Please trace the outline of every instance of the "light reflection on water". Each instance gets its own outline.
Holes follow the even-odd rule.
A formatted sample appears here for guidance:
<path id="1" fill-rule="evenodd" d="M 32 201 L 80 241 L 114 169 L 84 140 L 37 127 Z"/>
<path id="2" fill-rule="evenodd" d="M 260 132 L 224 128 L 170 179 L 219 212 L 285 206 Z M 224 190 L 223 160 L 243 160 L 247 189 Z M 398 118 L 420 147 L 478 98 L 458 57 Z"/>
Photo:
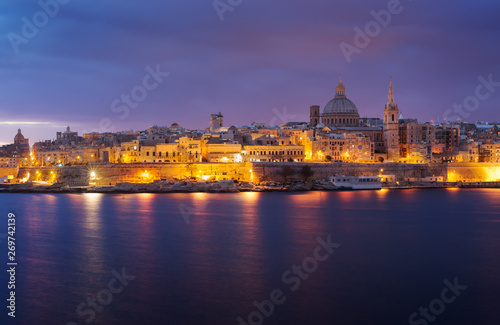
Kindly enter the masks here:
<path id="1" fill-rule="evenodd" d="M 180 194 L 137 194 L 133 195 L 75 194 L 12 194 L 0 196 L 4 214 L 14 205 L 18 219 L 18 248 L 24 271 L 19 273 L 18 293 L 25 307 L 19 313 L 19 319 L 26 324 L 37 324 L 40 319 L 62 324 L 72 320 L 84 321 L 75 314 L 77 305 L 106 286 L 111 274 L 109 270 L 125 268 L 137 278 L 95 319 L 94 324 L 164 324 L 233 324 L 237 316 L 245 316 L 255 310 L 253 300 L 269 299 L 269 292 L 278 287 L 286 293 L 287 300 L 265 324 L 290 324 L 375 323 L 382 318 L 385 324 L 404 324 L 410 314 L 439 295 L 443 279 L 457 276 L 471 287 L 439 318 L 451 322 L 486 323 L 499 315 L 496 306 L 500 301 L 493 293 L 500 291 L 500 281 L 496 275 L 500 265 L 499 240 L 500 222 L 500 190 L 444 189 L 423 191 L 416 190 L 390 191 L 210 194 L 206 193 Z M 293 293 L 281 280 L 282 273 L 312 254 L 317 238 L 329 235 L 342 246 Z M 190 223 L 186 223 L 180 205 L 188 208 Z"/>

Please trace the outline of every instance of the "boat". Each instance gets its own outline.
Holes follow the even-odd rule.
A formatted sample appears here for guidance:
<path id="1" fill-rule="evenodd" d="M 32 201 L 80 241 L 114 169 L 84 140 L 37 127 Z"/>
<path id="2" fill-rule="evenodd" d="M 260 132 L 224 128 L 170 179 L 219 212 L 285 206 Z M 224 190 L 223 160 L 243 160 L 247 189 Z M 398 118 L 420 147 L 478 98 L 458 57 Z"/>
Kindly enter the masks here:
<path id="1" fill-rule="evenodd" d="M 334 185 L 339 188 L 343 189 L 360 190 L 380 190 L 382 187 L 381 178 L 377 176 L 352 176 L 338 175 L 329 176 L 329 181 Z"/>

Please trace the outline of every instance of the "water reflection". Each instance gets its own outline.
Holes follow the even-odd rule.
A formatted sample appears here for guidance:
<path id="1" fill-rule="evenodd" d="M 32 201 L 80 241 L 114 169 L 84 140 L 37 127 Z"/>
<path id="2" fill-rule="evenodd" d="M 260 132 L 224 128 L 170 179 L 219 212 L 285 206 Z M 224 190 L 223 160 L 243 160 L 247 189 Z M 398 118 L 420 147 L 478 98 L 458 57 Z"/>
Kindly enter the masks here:
<path id="1" fill-rule="evenodd" d="M 81 222 L 78 222 L 80 230 L 80 234 L 77 238 L 80 248 L 80 264 L 79 268 L 85 273 L 89 272 L 95 274 L 100 273 L 105 265 L 103 255 L 105 251 L 103 231 L 103 217 L 101 211 L 101 204 L 104 194 L 94 193 L 88 193 L 81 195 L 76 195 L 72 196 L 74 206 L 80 206 L 80 214 L 71 216 L 73 218 L 79 218 Z"/>
<path id="2" fill-rule="evenodd" d="M 256 308 L 251 302 L 267 299 L 274 288 L 286 290 L 287 302 L 276 309 L 269 323 L 291 324 L 338 323 L 370 323 L 373 314 L 390 315 L 387 324 L 404 323 L 408 318 L 410 311 L 429 301 L 429 296 L 440 291 L 443 278 L 458 276 L 471 288 L 447 310 L 446 319 L 456 323 L 487 323 L 497 315 L 499 280 L 495 275 L 499 268 L 500 190 L 437 190 L 393 191 L 213 194 L 206 193 L 186 194 L 90 195 L 23 195 L 0 196 L 3 206 L 15 203 L 19 217 L 19 240 L 24 270 L 19 275 L 19 296 L 25 306 L 23 324 L 50 323 L 66 323 L 74 316 L 76 307 L 89 295 L 103 289 L 109 279 L 110 269 L 125 267 L 138 278 L 95 320 L 95 324 L 134 323 L 155 324 L 232 324 L 238 315 L 245 316 Z M 329 235 L 343 245 L 295 292 L 281 282 L 282 273 L 312 254 L 318 238 Z M 192 207 L 191 224 L 185 224 L 179 205 Z"/>

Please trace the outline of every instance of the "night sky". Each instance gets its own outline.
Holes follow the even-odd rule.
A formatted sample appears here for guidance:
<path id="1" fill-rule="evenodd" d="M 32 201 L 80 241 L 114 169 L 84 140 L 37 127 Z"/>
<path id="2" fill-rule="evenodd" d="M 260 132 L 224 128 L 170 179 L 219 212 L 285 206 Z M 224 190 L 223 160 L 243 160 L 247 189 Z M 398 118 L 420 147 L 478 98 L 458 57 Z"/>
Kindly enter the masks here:
<path id="1" fill-rule="evenodd" d="M 500 2 L 496 0 L 469 1 L 447 0 L 438 1 L 404 0 L 397 6 L 386 0 L 338 1 L 244 0 L 230 11 L 218 14 L 212 0 L 150 0 L 146 1 L 102 0 L 62 0 L 56 13 L 53 6 L 47 7 L 53 17 L 41 13 L 39 1 L 3 0 L 0 4 L 1 43 L 0 50 L 0 143 L 11 143 L 17 129 L 21 128 L 31 144 L 42 139 L 51 139 L 68 125 L 75 131 L 142 130 L 156 124 L 168 126 L 174 122 L 191 129 L 207 128 L 210 113 L 222 111 L 226 125 L 245 125 L 254 121 L 277 124 L 289 121 L 308 121 L 309 105 L 320 105 L 322 109 L 333 96 L 340 75 L 346 88 L 346 94 L 357 106 L 361 116 L 380 117 L 387 98 L 389 79 L 393 78 L 396 101 L 404 118 L 414 117 L 422 121 L 443 121 L 443 113 L 475 92 L 480 76 L 500 82 Z M 348 63 L 339 45 L 344 42 L 354 47 L 355 27 L 364 30 L 367 23 L 375 20 L 370 11 L 387 10 L 389 4 L 394 11 L 387 26 L 373 31 L 369 43 L 351 56 Z M 465 120 L 470 122 L 499 120 L 500 87 L 494 85 L 492 93 Z M 139 102 L 126 109 L 121 100 L 122 94 L 131 94 L 134 89 Z M 145 77 L 158 68 L 162 74 L 146 80 L 149 90 L 141 89 Z M 41 0 L 50 3 L 56 0 Z"/>

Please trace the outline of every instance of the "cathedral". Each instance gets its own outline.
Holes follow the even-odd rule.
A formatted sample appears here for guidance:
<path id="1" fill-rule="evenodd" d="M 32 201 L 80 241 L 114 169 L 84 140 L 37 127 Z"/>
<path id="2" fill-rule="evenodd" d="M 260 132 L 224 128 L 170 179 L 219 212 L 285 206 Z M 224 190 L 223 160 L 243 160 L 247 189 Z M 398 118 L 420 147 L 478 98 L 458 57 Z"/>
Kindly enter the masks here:
<path id="1" fill-rule="evenodd" d="M 335 129 L 340 132 L 356 132 L 365 134 L 374 142 L 376 152 L 384 153 L 385 158 L 389 161 L 398 161 L 400 155 L 399 144 L 400 140 L 399 131 L 399 109 L 394 99 L 394 93 L 391 77 L 389 89 L 388 99 L 383 111 L 383 128 L 377 127 L 363 127 L 359 125 L 360 117 L 356 106 L 352 101 L 347 98 L 344 86 L 341 79 L 336 88 L 335 97 L 326 104 L 321 114 L 320 110 L 320 106 L 310 106 L 310 127 L 327 127 L 331 129 Z"/>
<path id="2" fill-rule="evenodd" d="M 340 78 L 340 81 L 336 88 L 336 92 L 335 97 L 326 104 L 322 114 L 320 114 L 320 106 L 310 106 L 310 124 L 313 128 L 320 123 L 324 124 L 325 126 L 342 127 L 352 127 L 359 126 L 359 114 L 357 108 L 353 102 L 346 97 L 345 88 Z"/>
<path id="3" fill-rule="evenodd" d="M 25 138 L 21 132 L 21 129 L 18 129 L 18 131 L 14 138 L 14 143 L 6 145 L 0 147 L 0 156 L 19 157 L 28 157 L 30 152 L 29 139 Z"/>

